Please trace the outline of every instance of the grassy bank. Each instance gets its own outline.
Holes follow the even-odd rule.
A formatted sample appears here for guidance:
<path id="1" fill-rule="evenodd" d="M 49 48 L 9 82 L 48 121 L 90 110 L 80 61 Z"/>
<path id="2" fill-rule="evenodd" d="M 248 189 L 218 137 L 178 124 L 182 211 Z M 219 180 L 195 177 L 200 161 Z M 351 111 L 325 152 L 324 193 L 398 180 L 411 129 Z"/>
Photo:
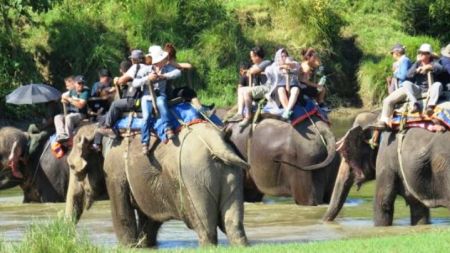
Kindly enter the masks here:
<path id="1" fill-rule="evenodd" d="M 253 252 L 257 253 L 274 252 L 360 252 L 364 249 L 364 252 L 412 252 L 446 252 L 450 246 L 450 229 L 446 228 L 430 228 L 424 233 L 409 232 L 405 235 L 388 236 L 367 238 L 362 238 L 321 242 L 299 243 L 275 244 L 260 244 L 247 247 L 219 247 L 188 249 L 179 249 L 161 250 L 161 252 L 203 252 L 207 253 L 212 252 L 242 253 Z M 87 238 L 87 232 L 77 233 L 73 224 L 60 220 L 47 221 L 49 222 L 37 221 L 28 227 L 23 241 L 15 243 L 0 241 L 0 252 L 40 253 L 87 252 L 145 252 L 141 249 L 132 249 L 119 247 L 109 248 L 93 245 Z"/>

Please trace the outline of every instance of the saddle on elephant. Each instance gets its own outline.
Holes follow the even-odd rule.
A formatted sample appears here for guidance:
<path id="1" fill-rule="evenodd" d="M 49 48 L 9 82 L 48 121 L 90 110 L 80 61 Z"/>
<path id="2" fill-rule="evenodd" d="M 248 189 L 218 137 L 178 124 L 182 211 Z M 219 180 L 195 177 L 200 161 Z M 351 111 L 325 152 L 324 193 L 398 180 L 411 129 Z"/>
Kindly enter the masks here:
<path id="1" fill-rule="evenodd" d="M 391 129 L 398 131 L 407 128 L 422 128 L 433 132 L 440 131 L 444 131 L 450 129 L 450 91 L 445 91 L 438 102 L 436 106 L 433 110 L 432 114 L 423 113 L 422 111 L 412 112 L 408 110 L 407 102 L 400 104 L 398 108 L 395 110 L 393 115 L 390 120 L 390 124 Z M 419 99 L 419 103 L 424 107 L 426 103 L 426 94 L 421 101 Z"/>
<path id="2" fill-rule="evenodd" d="M 169 119 L 170 120 L 169 124 L 174 127 L 176 134 L 180 131 L 183 126 L 187 126 L 195 124 L 202 123 L 210 122 L 216 125 L 221 126 L 223 122 L 215 115 L 211 115 L 209 119 L 205 119 L 205 116 L 199 113 L 189 102 L 183 102 L 179 103 L 178 101 L 169 105 L 170 114 Z M 139 133 L 144 122 L 142 118 L 138 113 L 134 114 L 129 114 L 122 117 L 116 122 L 115 127 L 117 129 L 122 133 L 129 131 L 136 133 Z M 153 132 L 159 139 L 165 143 L 167 143 L 168 139 L 165 131 L 166 125 L 159 117 L 154 123 Z"/>

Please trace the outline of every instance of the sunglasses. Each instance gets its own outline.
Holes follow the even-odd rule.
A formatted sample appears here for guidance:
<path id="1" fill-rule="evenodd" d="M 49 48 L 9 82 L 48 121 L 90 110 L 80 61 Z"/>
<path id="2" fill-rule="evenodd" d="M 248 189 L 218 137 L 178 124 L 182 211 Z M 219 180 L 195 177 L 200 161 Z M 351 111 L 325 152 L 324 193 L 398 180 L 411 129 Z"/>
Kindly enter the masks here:
<path id="1" fill-rule="evenodd" d="M 428 52 L 419 52 L 420 55 L 430 55 L 430 53 Z"/>

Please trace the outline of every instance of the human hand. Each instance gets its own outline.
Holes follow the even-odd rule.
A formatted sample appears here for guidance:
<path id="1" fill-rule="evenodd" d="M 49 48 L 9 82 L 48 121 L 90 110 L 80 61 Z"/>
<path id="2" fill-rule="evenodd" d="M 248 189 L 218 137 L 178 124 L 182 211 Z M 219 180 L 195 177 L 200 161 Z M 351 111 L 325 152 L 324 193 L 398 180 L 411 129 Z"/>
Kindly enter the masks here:
<path id="1" fill-rule="evenodd" d="M 318 85 L 322 86 L 325 85 L 326 80 L 326 76 L 322 76 L 319 81 Z"/>
<path id="2" fill-rule="evenodd" d="M 152 81 L 156 81 L 158 79 L 158 75 L 156 73 L 152 72 L 148 77 L 149 80 Z"/>

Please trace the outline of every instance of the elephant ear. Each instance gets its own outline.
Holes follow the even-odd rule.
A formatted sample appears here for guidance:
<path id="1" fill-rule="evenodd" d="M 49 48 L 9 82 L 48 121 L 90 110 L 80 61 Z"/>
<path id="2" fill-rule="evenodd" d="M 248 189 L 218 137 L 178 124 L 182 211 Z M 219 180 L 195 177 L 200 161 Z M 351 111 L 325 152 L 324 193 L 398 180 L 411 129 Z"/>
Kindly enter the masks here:
<path id="1" fill-rule="evenodd" d="M 365 130 L 363 130 L 360 126 L 356 126 L 349 130 L 347 132 L 343 138 L 338 142 L 338 150 L 348 163 L 353 170 L 356 175 L 356 178 L 360 179 L 364 178 L 363 169 L 363 159 L 365 159 L 363 156 L 363 145 L 367 145 L 364 138 L 365 134 Z"/>

